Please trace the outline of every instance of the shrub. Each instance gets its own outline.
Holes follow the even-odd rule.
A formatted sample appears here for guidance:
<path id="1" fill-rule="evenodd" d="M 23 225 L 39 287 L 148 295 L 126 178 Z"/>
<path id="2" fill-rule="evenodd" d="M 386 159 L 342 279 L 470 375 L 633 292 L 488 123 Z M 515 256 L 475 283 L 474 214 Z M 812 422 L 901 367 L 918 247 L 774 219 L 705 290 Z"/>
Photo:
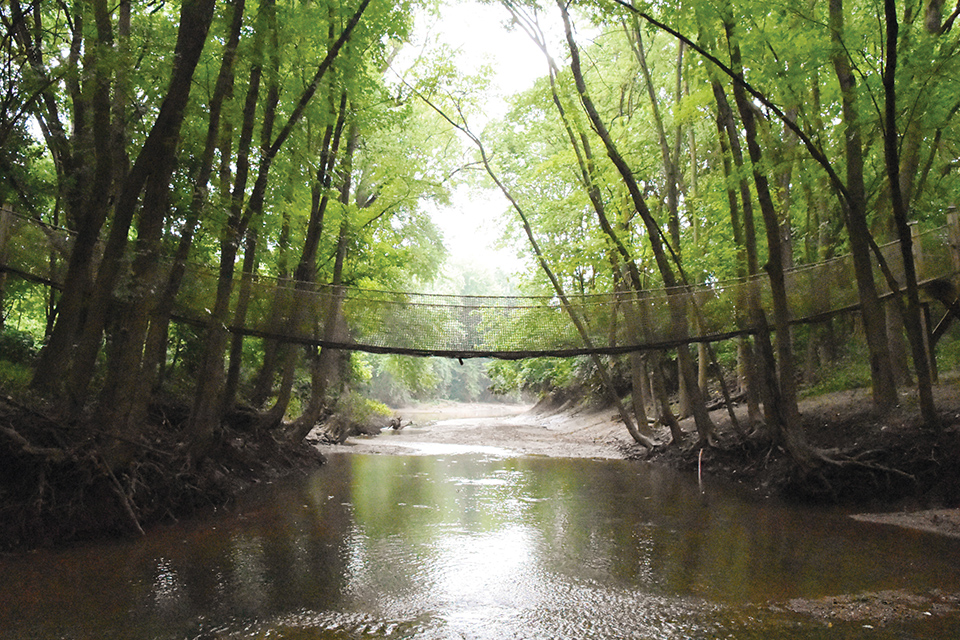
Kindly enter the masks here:
<path id="1" fill-rule="evenodd" d="M 31 364 L 37 355 L 38 349 L 36 345 L 34 337 L 29 333 L 13 329 L 5 329 L 0 335 L 0 357 L 13 363 L 26 364 Z"/>
<path id="2" fill-rule="evenodd" d="M 0 388 L 9 393 L 24 391 L 29 385 L 32 376 L 32 372 L 31 368 L 23 364 L 0 359 Z"/>

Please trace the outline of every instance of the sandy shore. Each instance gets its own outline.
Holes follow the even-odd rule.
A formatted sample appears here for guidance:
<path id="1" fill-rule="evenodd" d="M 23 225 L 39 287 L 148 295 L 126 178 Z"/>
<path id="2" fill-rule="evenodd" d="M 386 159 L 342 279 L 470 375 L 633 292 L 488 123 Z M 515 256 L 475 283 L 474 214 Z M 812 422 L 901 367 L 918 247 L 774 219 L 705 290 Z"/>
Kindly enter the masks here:
<path id="1" fill-rule="evenodd" d="M 450 404 L 421 407 L 405 407 L 395 411 L 405 425 L 402 430 L 385 429 L 380 436 L 360 436 L 348 438 L 344 445 L 324 446 L 322 451 L 386 454 L 423 455 L 456 452 L 494 452 L 502 454 L 614 459 L 623 457 L 621 447 L 629 443 L 629 435 L 612 410 L 551 413 L 540 413 L 528 405 L 482 404 Z"/>

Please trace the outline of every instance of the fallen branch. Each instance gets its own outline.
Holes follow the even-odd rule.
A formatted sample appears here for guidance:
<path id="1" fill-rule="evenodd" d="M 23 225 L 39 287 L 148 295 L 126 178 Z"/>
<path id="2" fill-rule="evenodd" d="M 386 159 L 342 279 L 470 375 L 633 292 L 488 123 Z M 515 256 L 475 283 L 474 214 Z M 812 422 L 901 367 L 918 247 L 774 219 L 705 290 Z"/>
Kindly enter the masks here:
<path id="1" fill-rule="evenodd" d="M 831 458 L 827 456 L 822 456 L 822 461 L 833 466 L 842 467 L 855 467 L 862 468 L 867 470 L 881 472 L 899 476 L 909 480 L 919 486 L 919 480 L 913 475 L 898 469 L 879 464 L 862 461 L 850 456 L 845 456 L 841 458 Z"/>
<path id="2" fill-rule="evenodd" d="M 872 471 L 885 473 L 902 477 L 909 480 L 915 484 L 919 485 L 919 480 L 913 475 L 898 469 L 875 463 L 867 462 L 863 461 L 862 458 L 878 451 L 864 451 L 857 454 L 844 454 L 838 449 L 833 448 L 829 449 L 820 449 L 816 451 L 816 459 L 821 462 L 830 466 L 837 467 L 856 467 Z"/>

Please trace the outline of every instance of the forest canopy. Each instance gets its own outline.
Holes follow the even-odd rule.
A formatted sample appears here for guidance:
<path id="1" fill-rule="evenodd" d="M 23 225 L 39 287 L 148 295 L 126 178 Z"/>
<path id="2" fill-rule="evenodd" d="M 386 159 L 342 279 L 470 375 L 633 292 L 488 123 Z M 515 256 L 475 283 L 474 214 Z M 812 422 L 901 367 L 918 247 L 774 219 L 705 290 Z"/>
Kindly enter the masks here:
<path id="1" fill-rule="evenodd" d="M 426 25 L 450 7 L 429 2 L 253 0 L 34 2 L 4 1 L 0 95 L 0 256 L 7 269 L 0 277 L 4 337 L 8 362 L 4 381 L 67 422 L 84 424 L 109 440 L 105 458 L 111 470 L 129 466 L 154 406 L 174 396 L 188 407 L 177 438 L 199 459 L 214 447 L 226 417 L 241 407 L 254 412 L 257 428 L 298 443 L 322 420 L 355 402 L 371 377 L 414 392 L 436 387 L 452 375 L 446 367 L 281 340 L 306 323 L 319 345 L 342 342 L 345 290 L 435 291 L 446 259 L 441 230 L 428 211 L 460 185 L 499 189 L 510 202 L 501 219 L 507 237 L 524 239 L 525 274 L 497 292 L 554 296 L 586 342 L 591 339 L 570 300 L 594 294 L 634 296 L 735 279 L 763 278 L 770 290 L 769 305 L 748 295 L 736 302 L 739 339 L 607 358 L 595 354 L 580 363 L 611 396 L 636 441 L 654 447 L 646 413 L 675 425 L 669 392 L 679 392 L 679 412 L 695 416 L 698 443 L 715 442 L 707 410 L 713 374 L 729 403 L 724 371 L 733 373 L 759 428 L 801 460 L 814 461 L 798 423 L 796 381 L 829 367 L 849 335 L 862 331 L 874 401 L 880 407 L 897 403 L 897 388 L 915 380 L 924 419 L 935 429 L 930 366 L 911 234 L 942 226 L 958 192 L 960 75 L 956 8 L 939 1 L 826 0 L 801 3 L 713 0 L 680 2 L 483 2 L 541 50 L 543 75 L 532 87 L 510 98 L 508 112 L 492 121 L 485 114 L 491 69 L 463 71 L 450 50 L 414 38 L 416 20 Z M 823 290 L 787 291 L 785 272 L 849 253 L 858 314 L 794 327 L 787 297 L 817 298 Z M 543 390 L 571 377 L 570 361 L 498 362 L 488 370 L 497 391 Z M 183 323 L 176 306 L 196 292 L 200 272 L 208 274 L 203 323 Z M 673 326 L 694 337 L 701 319 L 668 292 L 666 310 Z M 321 286 L 331 291 L 320 317 L 295 301 Z M 45 245 L 18 242 L 16 219 L 40 224 Z M 252 336 L 234 330 L 255 313 L 269 320 L 272 335 Z M 891 272 L 877 247 L 898 240 L 902 272 Z M 446 271 L 464 295 L 484 276 Z M 624 319 L 630 332 L 646 330 L 643 311 Z M 475 371 L 465 383 L 474 399 L 484 391 Z M 254 295 L 266 280 L 279 286 Z"/>

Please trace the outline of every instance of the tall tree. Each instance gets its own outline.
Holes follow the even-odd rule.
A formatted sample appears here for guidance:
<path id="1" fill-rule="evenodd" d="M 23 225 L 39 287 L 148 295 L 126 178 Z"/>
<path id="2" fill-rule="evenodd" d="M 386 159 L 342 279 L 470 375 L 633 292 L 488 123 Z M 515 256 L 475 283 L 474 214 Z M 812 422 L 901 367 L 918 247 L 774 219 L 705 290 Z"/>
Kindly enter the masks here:
<path id="1" fill-rule="evenodd" d="M 767 177 L 762 170 L 763 154 L 759 139 L 754 108 L 747 97 L 742 84 L 736 82 L 733 89 L 752 165 L 754 186 L 766 233 L 768 260 L 764 267 L 769 278 L 772 297 L 776 342 L 777 367 L 773 365 L 773 354 L 769 352 L 765 335 L 760 336 L 759 344 L 762 358 L 766 361 L 766 374 L 778 374 L 778 384 L 767 395 L 765 404 L 769 406 L 768 413 L 773 414 L 773 424 L 777 430 L 778 439 L 798 461 L 809 464 L 811 457 L 810 449 L 805 439 L 799 415 L 787 293 L 785 283 L 779 216 L 776 211 Z M 724 15 L 724 25 L 731 57 L 731 68 L 741 76 L 743 72 L 740 57 L 740 47 L 732 14 L 727 11 Z M 756 320 L 760 323 L 761 334 L 765 333 L 765 319 L 762 312 Z"/>
<path id="2" fill-rule="evenodd" d="M 916 270 L 912 246 L 912 235 L 907 218 L 907 209 L 901 188 L 899 144 L 900 138 L 897 133 L 897 110 L 896 73 L 898 64 L 899 24 L 895 0 L 884 0 L 886 34 L 886 58 L 883 78 L 885 127 L 884 136 L 884 155 L 890 187 L 895 223 L 899 238 L 905 273 L 907 301 L 905 319 L 915 365 L 921 414 L 928 427 L 939 429 L 940 423 L 932 393 L 930 368 L 925 347 Z M 928 4 L 928 26 L 930 8 Z"/>
<path id="3" fill-rule="evenodd" d="M 261 214 L 272 164 L 277 155 L 303 116 L 306 108 L 319 88 L 322 80 L 358 25 L 371 0 L 362 0 L 336 40 L 330 47 L 275 138 L 261 156 L 257 178 L 247 203 L 241 210 L 234 209 L 221 252 L 221 266 L 216 300 L 204 352 L 204 362 L 195 395 L 194 403 L 187 429 L 194 448 L 199 452 L 205 451 L 209 445 L 215 428 L 218 423 L 223 402 L 223 366 L 226 337 L 225 323 L 229 307 L 229 300 L 233 279 L 233 263 L 240 239 L 253 219 Z"/>
<path id="4" fill-rule="evenodd" d="M 897 390 L 887 342 L 883 307 L 880 303 L 874 280 L 870 245 L 872 238 L 867 222 L 867 198 L 864 177 L 863 146 L 855 78 L 844 42 L 844 9 L 842 0 L 829 0 L 830 27 L 833 38 L 832 61 L 841 90 L 846 162 L 846 221 L 860 298 L 861 312 L 870 355 L 870 364 L 874 402 L 880 407 L 891 407 L 897 403 Z"/>
<path id="5" fill-rule="evenodd" d="M 153 285 L 151 270 L 155 268 L 158 237 L 165 215 L 170 178 L 175 168 L 177 143 L 192 84 L 191 80 L 206 41 L 206 35 L 212 20 L 214 3 L 210 0 L 183 3 L 169 86 L 153 126 L 121 186 L 114 206 L 111 230 L 100 264 L 93 292 L 68 376 L 68 395 L 76 411 L 86 403 L 88 389 L 108 318 L 109 302 L 117 283 L 127 246 L 128 232 L 135 216 L 139 213 L 138 238 L 138 256 L 134 268 L 135 273 L 145 278 L 141 284 Z M 144 291 L 134 294 L 132 325 L 127 329 L 132 333 L 140 329 L 148 311 L 143 308 Z M 112 139 L 112 127 L 96 128 L 98 134 Z M 101 40 L 107 39 L 108 24 L 99 28 Z M 51 373 L 39 366 L 35 376 L 45 376 Z M 62 361 L 63 355 L 54 354 L 46 362 Z M 104 148 L 103 155 L 112 157 L 116 151 Z M 66 345 L 72 341 L 68 336 L 56 343 Z M 65 325 L 62 331 L 69 332 L 76 327 Z M 103 109 L 109 111 L 109 99 Z"/>
<path id="6" fill-rule="evenodd" d="M 188 208 L 180 229 L 180 236 L 167 279 L 154 309 L 144 353 L 144 381 L 159 386 L 159 377 L 166 359 L 167 343 L 170 318 L 185 275 L 191 247 L 204 210 L 214 204 L 209 202 L 208 189 L 214 170 L 215 155 L 219 144 L 222 152 L 224 141 L 230 137 L 230 127 L 228 122 L 221 122 L 224 105 L 232 96 L 235 77 L 235 64 L 245 10 L 245 0 L 234 0 L 231 4 L 232 15 L 226 26 L 225 42 L 221 64 L 209 105 L 209 119 L 202 152 L 194 176 Z M 223 162 L 229 162 L 229 154 L 223 154 Z"/>
<path id="7" fill-rule="evenodd" d="M 558 85 L 559 68 L 549 51 L 546 39 L 536 19 L 524 13 L 516 6 L 508 2 L 503 2 L 513 17 L 524 29 L 545 56 L 547 63 L 551 97 L 576 158 L 579 171 L 578 178 L 596 214 L 599 225 L 614 249 L 611 253 L 611 262 L 614 273 L 614 281 L 623 282 L 628 293 L 626 307 L 631 310 L 638 307 L 634 296 L 642 296 L 643 281 L 639 268 L 634 258 L 615 230 L 607 215 L 607 208 L 600 189 L 596 163 L 589 137 L 582 124 L 581 119 L 569 113 Z M 629 355 L 631 368 L 632 402 L 637 432 L 649 442 L 652 438 L 647 425 L 647 416 L 643 400 L 645 395 L 642 386 L 642 356 L 638 351 Z M 627 319 L 631 324 L 631 331 L 637 336 L 643 331 L 642 322 L 635 313 L 627 311 Z M 665 411 L 669 413 L 669 406 L 664 406 Z M 676 424 L 675 420 L 667 420 L 671 424 Z M 678 445 L 681 438 L 675 438 Z"/>
<path id="8" fill-rule="evenodd" d="M 571 56 L 571 66 L 580 99 L 594 129 L 602 141 L 608 156 L 620 175 L 630 195 L 631 201 L 642 220 L 647 232 L 647 239 L 654 254 L 654 258 L 664 283 L 670 293 L 668 301 L 674 326 L 680 333 L 685 333 L 688 325 L 684 297 L 680 294 L 681 288 L 670 263 L 670 259 L 664 246 L 662 231 L 650 212 L 633 172 L 622 156 L 588 93 L 580 62 L 579 48 L 573 37 L 572 27 L 567 7 L 561 2 L 557 2 L 563 18 L 566 37 Z M 691 396 L 691 407 L 700 438 L 705 443 L 713 443 L 715 428 L 706 408 L 697 380 L 688 345 L 678 346 L 678 360 L 683 380 Z"/>

